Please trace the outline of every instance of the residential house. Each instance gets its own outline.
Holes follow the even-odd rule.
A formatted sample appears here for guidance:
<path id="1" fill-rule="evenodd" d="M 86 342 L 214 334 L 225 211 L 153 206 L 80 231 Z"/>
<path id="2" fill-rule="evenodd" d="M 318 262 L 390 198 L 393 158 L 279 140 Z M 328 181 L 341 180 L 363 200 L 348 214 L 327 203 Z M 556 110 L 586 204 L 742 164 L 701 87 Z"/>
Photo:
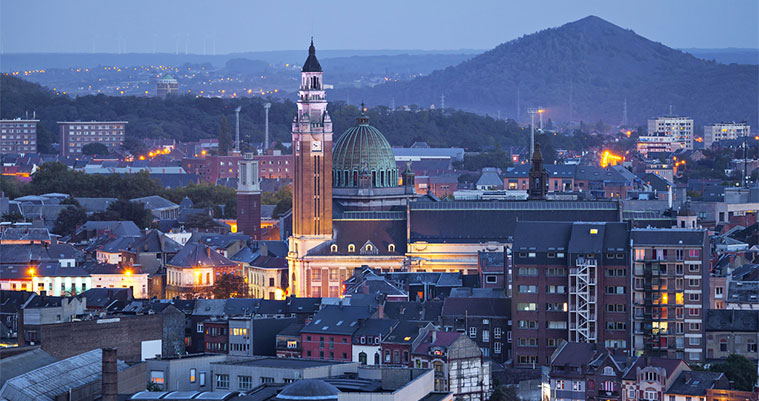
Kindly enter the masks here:
<path id="1" fill-rule="evenodd" d="M 388 336 L 399 322 L 399 320 L 378 318 L 369 318 L 354 334 L 352 340 L 352 362 L 358 362 L 363 365 L 381 365 L 381 347 L 382 339 Z"/>
<path id="2" fill-rule="evenodd" d="M 759 310 L 715 310 L 711 309 L 706 311 L 706 316 L 704 320 L 706 339 L 706 361 L 725 360 L 729 355 L 736 354 L 742 355 L 752 360 L 759 360 L 759 352 L 758 348 L 759 338 Z"/>
<path id="3" fill-rule="evenodd" d="M 459 298 L 447 297 L 444 301 L 442 312 L 442 325 L 448 333 L 454 331 L 463 333 L 475 342 L 481 350 L 483 357 L 490 358 L 494 361 L 501 364 L 511 359 L 511 343 L 507 341 L 511 334 L 511 300 L 504 298 Z"/>
<path id="4" fill-rule="evenodd" d="M 159 196 L 154 195 L 145 197 L 131 199 L 130 201 L 135 202 L 142 203 L 146 209 L 150 210 L 156 220 L 178 219 L 179 213 L 179 205 Z"/>
<path id="5" fill-rule="evenodd" d="M 364 306 L 328 305 L 316 314 L 310 323 L 306 324 L 301 331 L 302 358 L 336 361 L 352 361 L 352 338 L 365 321 L 373 315 L 374 311 Z"/>
<path id="6" fill-rule="evenodd" d="M 168 262 L 166 275 L 167 279 L 166 294 L 168 298 L 179 296 L 195 296 L 209 292 L 217 279 L 224 274 L 238 274 L 239 268 L 237 264 L 218 253 L 202 243 L 189 243 Z"/>

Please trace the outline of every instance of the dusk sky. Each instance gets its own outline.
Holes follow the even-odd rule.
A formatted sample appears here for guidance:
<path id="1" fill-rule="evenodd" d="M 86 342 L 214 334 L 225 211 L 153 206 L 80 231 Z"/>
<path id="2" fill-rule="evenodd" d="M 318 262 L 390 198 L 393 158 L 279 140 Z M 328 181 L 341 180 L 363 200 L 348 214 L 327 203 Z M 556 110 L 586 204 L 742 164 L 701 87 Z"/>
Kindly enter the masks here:
<path id="1" fill-rule="evenodd" d="M 755 0 L 713 1 L 699 0 L 673 1 L 573 1 L 559 0 L 514 2 L 501 0 L 473 1 L 425 1 L 391 0 L 367 2 L 351 1 L 216 1 L 200 0 L 164 1 L 142 0 L 119 1 L 85 0 L 1 0 L 0 5 L 0 48 L 2 52 L 120 52 L 184 52 L 185 47 L 192 53 L 218 54 L 249 51 L 292 50 L 304 48 L 312 33 L 321 49 L 422 49 L 426 50 L 489 49 L 503 42 L 546 28 L 559 26 L 592 14 L 673 48 L 759 48 L 759 3 Z"/>

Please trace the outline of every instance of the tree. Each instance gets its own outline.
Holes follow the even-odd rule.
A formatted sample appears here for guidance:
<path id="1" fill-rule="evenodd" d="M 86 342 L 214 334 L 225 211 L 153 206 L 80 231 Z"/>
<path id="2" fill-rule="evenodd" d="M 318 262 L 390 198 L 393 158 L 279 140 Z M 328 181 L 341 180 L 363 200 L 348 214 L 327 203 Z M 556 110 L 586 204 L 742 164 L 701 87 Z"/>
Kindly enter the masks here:
<path id="1" fill-rule="evenodd" d="M 214 298 L 219 299 L 223 299 L 232 298 L 240 296 L 244 296 L 247 294 L 245 281 L 242 277 L 232 274 L 226 273 L 217 278 L 213 286 L 212 291 Z"/>
<path id="2" fill-rule="evenodd" d="M 732 354 L 723 362 L 715 364 L 710 367 L 710 371 L 717 372 L 721 372 L 725 374 L 729 380 L 734 382 L 736 390 L 751 391 L 757 380 L 757 375 L 756 366 L 744 356 L 735 354 Z"/>
<path id="3" fill-rule="evenodd" d="M 145 208 L 144 204 L 137 202 L 132 202 L 125 199 L 121 199 L 112 203 L 111 203 L 106 211 L 95 213 L 92 217 L 93 220 L 108 221 L 132 221 L 140 228 L 145 228 L 149 227 L 153 220 L 153 216 L 151 212 Z"/>
<path id="4" fill-rule="evenodd" d="M 190 216 L 185 224 L 185 228 L 198 229 L 210 229 L 220 227 L 220 224 L 215 221 L 212 217 L 205 213 L 201 213 Z"/>
<path id="5" fill-rule="evenodd" d="M 0 216 L 0 221 L 7 222 L 15 223 L 24 220 L 23 216 L 18 212 L 16 211 L 12 211 L 14 212 L 4 213 L 1 218 Z"/>
<path id="6" fill-rule="evenodd" d="M 64 209 L 59 213 L 52 231 L 57 234 L 64 236 L 73 233 L 77 227 L 87 221 L 87 214 L 83 207 L 72 206 Z"/>
<path id="7" fill-rule="evenodd" d="M 220 119 L 218 129 L 219 155 L 227 155 L 232 146 L 233 142 L 230 132 L 228 121 L 224 115 Z"/>
<path id="8" fill-rule="evenodd" d="M 504 385 L 501 385 L 496 387 L 489 400 L 492 401 L 520 401 L 520 399 L 517 395 L 516 391 L 512 387 L 508 387 Z"/>
<path id="9" fill-rule="evenodd" d="M 109 153 L 108 147 L 104 144 L 97 142 L 93 142 L 95 143 L 90 143 L 83 146 L 81 151 L 83 155 L 89 155 L 87 156 L 98 155 L 104 155 Z"/>

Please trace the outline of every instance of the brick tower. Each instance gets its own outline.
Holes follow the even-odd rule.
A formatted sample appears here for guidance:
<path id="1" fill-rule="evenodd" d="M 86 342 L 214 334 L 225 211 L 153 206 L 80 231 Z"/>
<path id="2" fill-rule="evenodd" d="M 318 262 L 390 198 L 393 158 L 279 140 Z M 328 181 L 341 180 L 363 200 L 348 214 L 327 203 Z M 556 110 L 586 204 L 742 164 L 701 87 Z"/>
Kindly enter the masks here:
<path id="1" fill-rule="evenodd" d="M 261 240 L 261 195 L 258 177 L 258 161 L 253 159 L 253 153 L 246 153 L 243 159 L 239 161 L 238 172 L 237 205 L 237 220 L 238 232 L 242 232 L 248 235 L 255 240 Z"/>

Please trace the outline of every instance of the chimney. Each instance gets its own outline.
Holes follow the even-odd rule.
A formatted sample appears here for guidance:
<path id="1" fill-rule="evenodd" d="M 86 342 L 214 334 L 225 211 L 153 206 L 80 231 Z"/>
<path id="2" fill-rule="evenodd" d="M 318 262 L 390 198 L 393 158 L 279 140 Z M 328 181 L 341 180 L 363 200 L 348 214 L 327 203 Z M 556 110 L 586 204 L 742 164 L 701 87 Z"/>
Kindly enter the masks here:
<path id="1" fill-rule="evenodd" d="M 211 249 L 210 247 L 206 247 L 207 255 L 207 256 L 210 260 L 211 254 Z"/>
<path id="2" fill-rule="evenodd" d="M 115 348 L 102 348 L 102 390 L 101 388 L 102 401 L 118 401 L 118 380 L 117 357 L 117 352 Z"/>
<path id="3" fill-rule="evenodd" d="M 436 333 L 437 331 L 433 329 L 431 332 L 431 343 L 433 343 L 433 345 L 436 341 Z"/>
<path id="4" fill-rule="evenodd" d="M 383 319 L 384 317 L 384 304 L 382 301 L 378 306 L 378 317 L 379 319 Z"/>

